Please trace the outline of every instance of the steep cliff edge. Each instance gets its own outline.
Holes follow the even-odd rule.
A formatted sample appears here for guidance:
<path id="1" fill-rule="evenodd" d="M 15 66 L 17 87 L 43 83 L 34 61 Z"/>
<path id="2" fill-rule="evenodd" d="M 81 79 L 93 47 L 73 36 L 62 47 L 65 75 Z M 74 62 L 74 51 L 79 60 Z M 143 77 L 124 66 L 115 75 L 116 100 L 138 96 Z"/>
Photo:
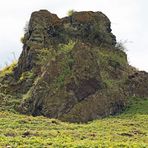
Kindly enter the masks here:
<path id="1" fill-rule="evenodd" d="M 110 115 L 113 115 L 122 111 L 128 105 L 128 97 L 135 96 L 148 97 L 147 89 L 148 85 L 148 74 L 145 72 L 139 72 L 134 70 L 129 66 L 126 53 L 116 46 L 116 37 L 111 33 L 110 20 L 101 12 L 84 11 L 82 12 L 75 12 L 70 16 L 61 19 L 46 10 L 41 10 L 32 13 L 26 32 L 22 40 L 23 44 L 23 50 L 18 62 L 13 68 L 11 72 L 0 76 L 0 90 L 1 94 L 0 99 L 3 103 L 3 98 L 2 94 L 9 95 L 20 99 L 21 103 L 17 109 L 22 113 L 36 115 L 43 115 L 52 118 L 57 118 L 64 121 L 77 122 L 85 122 Z"/>

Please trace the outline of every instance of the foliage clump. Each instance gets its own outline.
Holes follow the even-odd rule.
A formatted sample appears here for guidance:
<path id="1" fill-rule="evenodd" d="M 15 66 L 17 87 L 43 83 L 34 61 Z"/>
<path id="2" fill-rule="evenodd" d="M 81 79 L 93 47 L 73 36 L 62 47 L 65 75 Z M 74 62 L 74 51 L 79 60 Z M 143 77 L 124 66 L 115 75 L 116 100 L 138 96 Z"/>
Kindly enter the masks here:
<path id="1" fill-rule="evenodd" d="M 23 81 L 27 79 L 33 79 L 34 75 L 33 71 L 25 71 L 27 72 L 23 72 L 20 77 L 19 80 L 19 81 Z"/>
<path id="2" fill-rule="evenodd" d="M 15 60 L 10 66 L 6 66 L 5 68 L 0 71 L 0 77 L 4 77 L 6 75 L 12 74 L 13 72 L 13 71 L 17 65 L 17 62 Z"/>
<path id="3" fill-rule="evenodd" d="M 73 57 L 72 57 L 70 52 L 71 52 L 74 47 L 74 45 L 77 43 L 71 40 L 66 44 L 59 44 L 57 53 L 55 59 L 57 56 L 57 58 L 61 56 L 59 55 L 63 55 L 65 57 L 61 59 L 59 63 L 59 64 L 62 69 L 62 70 L 59 76 L 54 80 L 54 84 L 51 86 L 55 89 L 58 89 L 64 86 L 66 77 L 70 77 L 72 74 L 71 65 L 73 65 L 74 61 Z"/>
<path id="4" fill-rule="evenodd" d="M 72 40 L 68 40 L 70 41 L 66 44 L 59 44 L 58 50 L 58 54 L 63 53 L 65 54 L 71 51 L 72 51 L 73 48 L 76 43 L 76 42 Z"/>
<path id="5" fill-rule="evenodd" d="M 127 50 L 125 44 L 128 42 L 126 41 L 120 41 L 116 43 L 115 47 L 120 50 L 124 52 L 128 51 Z"/>
<path id="6" fill-rule="evenodd" d="M 52 59 L 55 55 L 55 51 L 51 49 L 47 48 L 43 48 L 39 50 L 37 54 L 37 63 L 35 64 L 40 65 L 48 64 L 47 63 L 48 61 L 51 60 L 51 57 Z"/>
<path id="7" fill-rule="evenodd" d="M 17 98 L 15 98 L 15 97 L 8 94 L 0 93 L 0 111 L 6 111 L 17 112 L 16 109 L 17 111 L 17 106 L 20 104 L 21 100 Z"/>
<path id="8" fill-rule="evenodd" d="M 72 16 L 75 11 L 75 10 L 72 9 L 68 11 L 67 14 L 68 16 Z"/>

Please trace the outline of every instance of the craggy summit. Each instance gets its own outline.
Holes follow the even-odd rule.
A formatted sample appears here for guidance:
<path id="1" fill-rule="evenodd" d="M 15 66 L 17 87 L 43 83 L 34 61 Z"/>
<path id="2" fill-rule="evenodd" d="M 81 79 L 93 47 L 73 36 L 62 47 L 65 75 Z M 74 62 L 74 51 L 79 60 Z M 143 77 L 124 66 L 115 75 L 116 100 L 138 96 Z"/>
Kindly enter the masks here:
<path id="1" fill-rule="evenodd" d="M 22 40 L 23 46 L 23 50 L 17 64 L 6 68 L 5 71 L 1 71 L 0 78 L 0 90 L 1 94 L 0 98 L 0 102 L 3 102 L 3 95 L 7 96 L 9 99 L 14 98 L 19 100 L 15 106 L 16 110 L 24 114 L 41 115 L 53 118 L 57 118 L 64 121 L 75 122 L 85 122 L 110 115 L 113 115 L 122 111 L 128 105 L 128 97 L 135 96 L 145 97 L 148 96 L 146 88 L 148 85 L 148 74 L 145 72 L 139 72 L 129 65 L 127 61 L 127 56 L 125 52 L 118 47 L 118 43 L 116 43 L 116 38 L 112 33 L 110 20 L 101 12 L 84 11 L 82 12 L 73 12 L 70 16 L 59 19 L 56 14 L 53 14 L 46 10 L 41 10 L 32 13 L 28 26 L 25 29 L 26 31 Z"/>

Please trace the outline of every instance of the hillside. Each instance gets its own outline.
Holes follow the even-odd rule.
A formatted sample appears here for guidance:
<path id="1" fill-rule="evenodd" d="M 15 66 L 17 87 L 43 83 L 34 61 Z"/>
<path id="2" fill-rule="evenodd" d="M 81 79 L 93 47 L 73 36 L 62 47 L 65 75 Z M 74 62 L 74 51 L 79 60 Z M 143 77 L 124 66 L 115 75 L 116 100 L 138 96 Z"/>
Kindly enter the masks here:
<path id="1" fill-rule="evenodd" d="M 148 109 L 147 111 L 148 105 L 148 99 L 142 100 L 138 98 L 131 99 L 129 108 L 125 112 L 120 115 L 114 117 L 110 117 L 98 120 L 95 120 L 86 124 L 75 124 L 63 122 L 53 119 L 49 119 L 42 116 L 36 117 L 29 116 L 17 114 L 10 112 L 0 112 L 0 147 L 15 147 L 19 148 L 26 147 L 34 148 L 45 147 L 55 148 L 59 147 L 60 148 L 65 148 L 63 147 L 69 148 L 73 147 L 80 148 L 107 148 L 111 147 L 116 148 L 147 148 L 148 146 Z"/>
<path id="2" fill-rule="evenodd" d="M 107 16 L 100 12 L 85 11 L 79 12 L 74 12 L 69 16 L 60 19 L 56 14 L 53 14 L 46 10 L 41 10 L 32 13 L 28 24 L 25 28 L 25 33 L 21 40 L 23 44 L 23 49 L 18 62 L 14 63 L 0 72 L 0 108 L 5 108 L 25 114 L 36 116 L 45 116 L 51 118 L 56 118 L 62 121 L 75 122 L 86 122 L 112 115 L 115 115 L 125 110 L 129 103 L 129 98 L 133 97 L 148 98 L 148 73 L 137 70 L 128 64 L 127 57 L 121 44 L 117 43 L 115 35 L 113 35 L 111 28 L 111 23 Z"/>
<path id="3" fill-rule="evenodd" d="M 27 147 L 34 148 L 46 147 L 55 148 L 59 147 L 94 148 L 107 148 L 111 147 L 116 148 L 148 148 L 148 73 L 144 71 L 140 71 L 128 64 L 127 56 L 124 50 L 124 46 L 116 41 L 116 38 L 111 29 L 111 23 L 107 16 L 101 12 L 84 11 L 80 12 L 72 12 L 68 17 L 60 18 L 55 14 L 53 14 L 46 10 L 41 10 L 32 13 L 28 25 L 25 26 L 25 33 L 21 40 L 23 44 L 23 49 L 18 61 L 13 63 L 9 66 L 5 67 L 0 73 L 0 147 L 15 148 L 19 148 Z"/>

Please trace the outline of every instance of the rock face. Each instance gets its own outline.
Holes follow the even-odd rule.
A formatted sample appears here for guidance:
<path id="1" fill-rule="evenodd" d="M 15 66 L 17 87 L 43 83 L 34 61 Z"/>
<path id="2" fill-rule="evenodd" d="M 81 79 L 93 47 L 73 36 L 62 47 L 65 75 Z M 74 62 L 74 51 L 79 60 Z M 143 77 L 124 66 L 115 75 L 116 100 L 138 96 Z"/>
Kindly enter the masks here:
<path id="1" fill-rule="evenodd" d="M 56 15 L 51 13 L 46 10 L 42 10 L 32 13 L 29 23 L 26 29 L 26 32 L 22 40 L 24 45 L 22 53 L 16 66 L 13 70 L 11 77 L 13 79 L 13 86 L 18 89 L 16 90 L 22 100 L 18 110 L 22 113 L 35 115 L 43 115 L 52 118 L 57 118 L 64 121 L 75 122 L 85 122 L 110 115 L 113 115 L 122 111 L 126 107 L 129 96 L 133 96 L 148 97 L 147 89 L 148 83 L 148 74 L 144 72 L 137 72 L 133 74 L 134 72 L 128 64 L 126 54 L 121 50 L 116 47 L 116 38 L 111 32 L 110 21 L 103 13 L 99 12 L 86 11 L 82 12 L 75 12 L 70 16 L 60 19 Z M 8 88 L 12 87 L 10 84 L 6 91 L 12 93 Z M 145 84 L 143 89 L 143 83 Z"/>
<path id="2" fill-rule="evenodd" d="M 20 57 L 17 70 L 15 75 L 18 77 L 22 72 L 27 71 L 33 68 L 37 68 L 37 54 L 41 49 L 46 48 L 53 48 L 56 50 L 56 45 L 62 43 L 67 43 L 71 40 L 80 40 L 80 41 L 98 45 L 105 43 L 112 45 L 116 45 L 116 40 L 114 35 L 111 33 L 110 22 L 109 20 L 103 13 L 99 12 L 76 12 L 71 16 L 60 19 L 54 14 L 52 14 L 46 10 L 40 10 L 40 11 L 32 13 L 29 23 L 26 29 L 27 32 L 25 33 L 23 41 L 24 45 L 23 47 L 23 51 Z"/>
<path id="3" fill-rule="evenodd" d="M 49 30 L 50 26 L 56 26 L 56 24 L 61 20 L 55 14 L 51 14 L 51 13 L 45 10 L 40 10 L 42 11 L 32 13 L 31 18 L 29 22 L 28 26 L 26 26 L 26 32 L 24 36 L 23 42 L 24 44 L 22 53 L 19 59 L 18 66 L 16 70 L 15 76 L 18 77 L 24 72 L 27 71 L 31 70 L 32 68 L 36 68 L 38 67 L 36 62 L 38 59 L 37 60 L 37 55 L 38 51 L 44 48 L 50 48 L 52 40 L 49 37 L 48 28 Z"/>

